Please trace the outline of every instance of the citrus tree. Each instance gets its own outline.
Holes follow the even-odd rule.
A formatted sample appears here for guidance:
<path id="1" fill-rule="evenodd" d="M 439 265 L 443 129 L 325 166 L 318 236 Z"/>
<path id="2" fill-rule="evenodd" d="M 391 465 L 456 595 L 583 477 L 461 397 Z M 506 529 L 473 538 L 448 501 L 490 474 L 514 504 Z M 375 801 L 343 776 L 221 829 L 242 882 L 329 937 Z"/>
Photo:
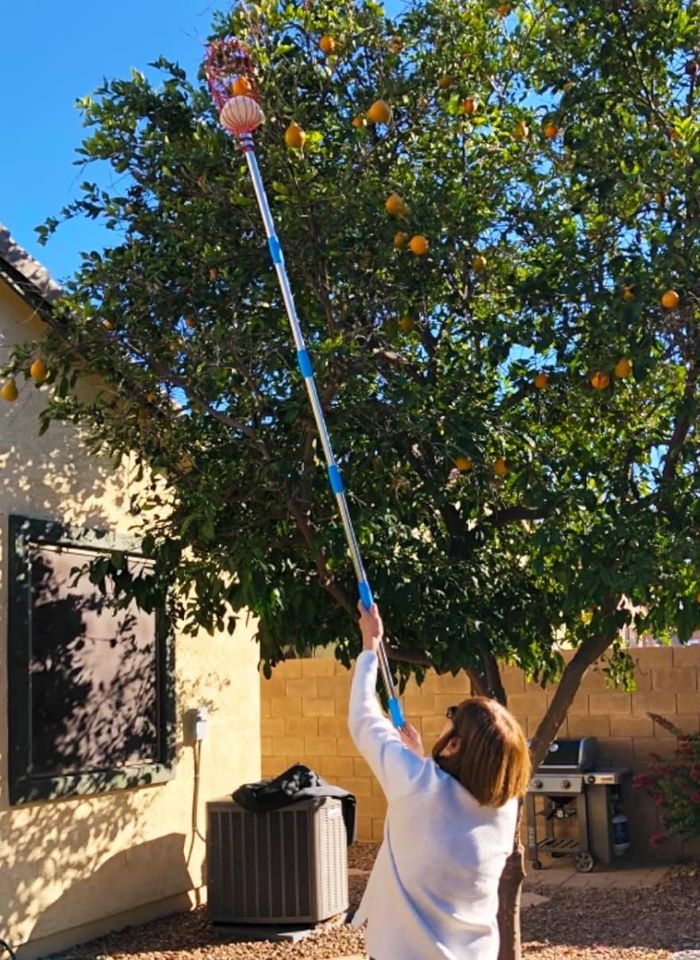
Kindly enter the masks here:
<path id="1" fill-rule="evenodd" d="M 372 1 L 338 5 L 260 1 L 218 17 L 212 32 L 242 38 L 251 48 L 265 124 L 256 135 L 257 148 L 368 571 L 387 623 L 400 678 L 427 668 L 469 671 L 477 689 L 505 699 L 498 663 L 518 664 L 535 682 L 561 681 L 531 745 L 535 763 L 542 759 L 588 666 L 605 654 L 614 680 L 633 682 L 619 638 L 622 625 L 687 639 L 700 622 L 697 399 L 700 275 L 700 126 L 697 107 L 699 4 L 671 0 L 493 4 L 485 0 L 415 2 L 395 21 Z M 353 578 L 243 156 L 220 126 L 203 83 L 162 58 L 156 79 L 113 80 L 81 104 L 89 131 L 80 153 L 119 174 L 108 190 L 90 181 L 63 215 L 102 218 L 115 232 L 111 248 L 87 253 L 48 340 L 17 352 L 2 393 L 11 402 L 21 373 L 48 384 L 42 430 L 55 418 L 77 420 L 117 459 L 128 451 L 162 478 L 131 510 L 152 518 L 143 550 L 157 561 L 158 583 L 176 583 L 184 629 L 233 627 L 237 611 L 253 610 L 266 669 L 292 651 L 332 643 L 346 663 L 358 651 Z M 99 375 L 106 388 L 87 400 L 72 389 L 84 369 Z M 502 928 L 504 957 L 517 950 L 508 897 Z M 566 667 L 555 647 L 563 640 L 576 650 Z M 510 892 L 512 901 L 522 863 L 515 857 Z"/>

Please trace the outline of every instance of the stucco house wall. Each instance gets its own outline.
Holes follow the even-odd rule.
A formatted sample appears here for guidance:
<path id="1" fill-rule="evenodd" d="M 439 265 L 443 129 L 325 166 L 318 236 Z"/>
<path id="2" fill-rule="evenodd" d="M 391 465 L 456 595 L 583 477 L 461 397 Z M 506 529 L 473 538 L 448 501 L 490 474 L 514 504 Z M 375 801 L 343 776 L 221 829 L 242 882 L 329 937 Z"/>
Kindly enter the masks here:
<path id="1" fill-rule="evenodd" d="M 175 777 L 162 785 L 10 807 L 8 790 L 7 689 L 8 517 L 12 514 L 133 534 L 133 518 L 128 513 L 129 498 L 134 489 L 135 468 L 114 469 L 85 451 L 78 433 L 71 425 L 54 425 L 39 438 L 37 416 L 42 406 L 41 390 L 19 381 L 20 397 L 15 403 L 0 403 L 0 796 L 0 935 L 26 960 L 60 950 L 107 931 L 190 906 L 205 899 L 204 853 L 204 803 L 260 776 L 258 651 L 247 626 L 231 636 L 175 637 L 177 716 Z M 0 275 L 0 364 L 16 343 L 42 335 L 43 324 L 27 291 L 48 294 L 54 289 L 42 268 L 16 248 L 6 231 L 0 228 L 0 259 L 7 255 L 30 281 L 26 292 Z M 195 751 L 183 735 L 183 714 L 200 704 L 209 707 L 208 732 L 201 748 L 199 790 L 195 778 Z"/>

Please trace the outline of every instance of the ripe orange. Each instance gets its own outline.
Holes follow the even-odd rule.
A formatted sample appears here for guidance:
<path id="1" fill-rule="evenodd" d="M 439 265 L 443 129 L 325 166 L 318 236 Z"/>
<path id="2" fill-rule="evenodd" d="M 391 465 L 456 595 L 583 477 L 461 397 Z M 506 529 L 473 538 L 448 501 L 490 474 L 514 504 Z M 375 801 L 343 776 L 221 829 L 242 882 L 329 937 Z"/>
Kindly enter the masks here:
<path id="1" fill-rule="evenodd" d="M 438 79 L 438 86 L 442 89 L 448 89 L 452 85 L 453 79 L 450 75 L 444 75 Z"/>
<path id="2" fill-rule="evenodd" d="M 111 330 L 113 329 L 113 325 L 111 321 L 106 318 L 101 321 L 103 327 L 107 330 Z"/>
<path id="3" fill-rule="evenodd" d="M 508 475 L 510 471 L 510 469 L 504 457 L 498 457 L 494 463 L 493 468 L 494 472 L 497 476 L 504 477 Z"/>
<path id="4" fill-rule="evenodd" d="M 680 298 L 678 293 L 674 289 L 669 289 L 661 296 L 661 304 L 665 309 L 672 310 L 677 308 Z"/>
<path id="5" fill-rule="evenodd" d="M 614 368 L 614 372 L 616 377 L 623 379 L 630 376 L 632 369 L 631 361 L 627 358 L 623 356 L 617 363 Z"/>
<path id="6" fill-rule="evenodd" d="M 402 231 L 398 231 L 394 236 L 393 240 L 393 244 L 394 248 L 399 249 L 403 249 L 409 241 L 409 234 Z"/>
<path id="7" fill-rule="evenodd" d="M 0 397 L 7 402 L 13 402 L 17 400 L 18 396 L 18 390 L 14 377 L 10 377 L 3 385 L 0 389 Z"/>
<path id="8" fill-rule="evenodd" d="M 402 214 L 406 206 L 405 202 L 401 196 L 397 193 L 393 191 L 385 201 L 385 208 L 388 213 L 393 216 L 398 216 Z"/>
<path id="9" fill-rule="evenodd" d="M 549 122 L 543 126 L 543 133 L 546 139 L 554 139 L 558 135 L 559 129 L 557 125 L 553 122 Z"/>
<path id="10" fill-rule="evenodd" d="M 596 371 L 591 378 L 591 383 L 594 389 L 598 390 L 602 390 L 608 387 L 610 382 L 610 378 L 608 374 L 602 371 Z"/>
<path id="11" fill-rule="evenodd" d="M 503 18 L 507 17 L 511 11 L 512 7 L 511 4 L 505 3 L 501 3 L 496 9 L 499 16 Z"/>
<path id="12" fill-rule="evenodd" d="M 233 96 L 249 96 L 253 91 L 253 85 L 250 79 L 244 76 L 240 77 L 236 77 L 231 86 L 231 92 Z"/>
<path id="13" fill-rule="evenodd" d="M 29 370 L 31 378 L 37 383 L 41 383 L 46 380 L 48 373 L 45 363 L 41 358 L 37 358 L 32 363 Z"/>
<path id="14" fill-rule="evenodd" d="M 393 53 L 400 53 L 403 49 L 403 41 L 400 36 L 395 36 L 390 39 L 388 46 L 389 50 Z"/>
<path id="15" fill-rule="evenodd" d="M 357 116 L 352 119 L 351 123 L 354 127 L 358 129 L 364 129 L 367 125 L 367 119 L 363 116 Z"/>
<path id="16" fill-rule="evenodd" d="M 411 252 L 418 256 L 421 256 L 427 253 L 429 245 L 428 241 L 423 235 L 416 235 L 411 238 L 409 245 Z"/>
<path id="17" fill-rule="evenodd" d="M 415 327 L 415 322 L 412 317 L 406 315 L 401 317 L 399 321 L 399 329 L 405 334 L 410 333 Z"/>
<path id="18" fill-rule="evenodd" d="M 528 139 L 530 131 L 528 126 L 525 122 L 521 120 L 516 125 L 514 129 L 513 135 L 516 140 L 520 141 L 524 141 Z"/>
<path id="19" fill-rule="evenodd" d="M 373 123 L 380 124 L 389 124 L 392 117 L 392 110 L 389 104 L 382 99 L 378 99 L 370 107 L 366 115 L 368 120 Z"/>
<path id="20" fill-rule="evenodd" d="M 429 101 L 427 97 L 421 97 L 418 101 L 418 105 L 419 109 L 423 110 L 427 108 L 429 104 Z"/>
<path id="21" fill-rule="evenodd" d="M 286 146 L 291 149 L 301 149 L 303 146 L 306 138 L 306 134 L 302 128 L 294 121 L 292 121 L 286 130 L 284 136 Z"/>
<path id="22" fill-rule="evenodd" d="M 627 302 L 631 302 L 635 300 L 635 295 L 634 288 L 631 286 L 627 285 L 623 287 L 623 291 L 622 295 L 624 300 Z"/>
<path id="23" fill-rule="evenodd" d="M 474 97 L 466 97 L 462 102 L 462 107 L 465 113 L 469 115 L 473 115 L 477 111 L 478 107 L 478 100 Z"/>
<path id="24" fill-rule="evenodd" d="M 335 53 L 337 48 L 337 43 L 330 35 L 323 35 L 319 42 L 319 46 L 322 52 L 327 55 L 331 55 Z"/>
<path id="25" fill-rule="evenodd" d="M 487 260 L 485 256 L 481 255 L 476 255 L 472 261 L 472 265 L 473 269 L 477 272 L 482 272 L 486 270 L 487 266 Z"/>
<path id="26" fill-rule="evenodd" d="M 454 462 L 456 468 L 461 472 L 469 472 L 472 468 L 472 462 L 469 457 L 463 456 L 457 456 Z"/>
<path id="27" fill-rule="evenodd" d="M 542 373 L 538 373 L 534 379 L 534 385 L 536 389 L 541 390 L 545 389 L 548 385 L 549 381 L 549 375 Z"/>

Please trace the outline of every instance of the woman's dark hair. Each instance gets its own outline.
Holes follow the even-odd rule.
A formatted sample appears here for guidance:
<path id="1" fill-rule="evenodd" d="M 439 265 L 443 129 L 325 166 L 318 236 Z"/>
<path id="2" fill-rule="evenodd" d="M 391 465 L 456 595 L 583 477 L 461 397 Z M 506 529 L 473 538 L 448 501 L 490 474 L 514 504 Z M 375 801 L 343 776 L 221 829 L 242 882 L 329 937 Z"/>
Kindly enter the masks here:
<path id="1" fill-rule="evenodd" d="M 483 697 L 473 697 L 462 701 L 452 719 L 453 729 L 440 738 L 433 749 L 433 759 L 447 772 L 456 778 L 482 805 L 500 807 L 510 799 L 524 797 L 531 777 L 531 765 L 527 741 L 520 725 L 508 710 L 495 700 Z M 459 747 L 451 756 L 440 756 L 454 737 L 459 738 Z"/>

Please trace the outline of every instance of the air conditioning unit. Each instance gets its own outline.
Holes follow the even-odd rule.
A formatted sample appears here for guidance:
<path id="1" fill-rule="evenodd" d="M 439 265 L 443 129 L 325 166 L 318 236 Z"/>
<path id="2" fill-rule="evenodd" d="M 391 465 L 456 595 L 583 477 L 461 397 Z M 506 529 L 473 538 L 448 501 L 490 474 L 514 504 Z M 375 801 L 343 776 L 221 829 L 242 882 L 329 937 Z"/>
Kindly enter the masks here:
<path id="1" fill-rule="evenodd" d="M 347 838 L 340 800 L 333 798 L 305 800 L 279 810 L 265 813 L 255 813 L 245 810 L 229 798 L 207 803 L 207 874 L 209 915 L 212 922 L 244 924 L 316 923 L 346 911 L 349 905 L 347 855 Z"/>

